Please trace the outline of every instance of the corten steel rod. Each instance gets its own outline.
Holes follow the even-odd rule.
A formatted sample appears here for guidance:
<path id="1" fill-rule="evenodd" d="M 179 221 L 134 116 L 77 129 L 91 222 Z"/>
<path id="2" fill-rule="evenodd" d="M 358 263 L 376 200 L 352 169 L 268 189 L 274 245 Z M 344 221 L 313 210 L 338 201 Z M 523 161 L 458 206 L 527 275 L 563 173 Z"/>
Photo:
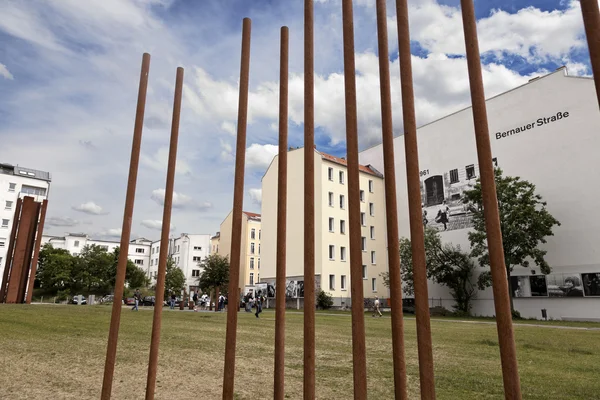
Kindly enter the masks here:
<path id="1" fill-rule="evenodd" d="M 5 264 L 1 286 L 0 291 L 0 303 L 4 302 L 8 287 L 8 283 L 10 268 L 13 257 L 13 250 L 20 218 L 22 205 L 22 199 L 18 198 L 17 200 L 9 242 L 5 259 Z"/>
<path id="2" fill-rule="evenodd" d="M 520 379 L 519 377 L 507 279 L 499 214 L 490 141 L 485 98 L 477 33 L 476 21 L 473 0 L 461 0 L 463 22 L 470 86 L 476 142 L 481 180 L 483 205 L 493 287 L 493 292 L 501 359 L 505 395 L 505 399 L 521 399 Z"/>
<path id="3" fill-rule="evenodd" d="M 157 372 L 162 318 L 162 305 L 164 300 L 165 280 L 171 220 L 172 204 L 175 176 L 179 130 L 184 72 L 184 68 L 178 67 L 176 74 L 176 79 L 172 120 L 171 134 L 165 192 L 163 214 L 159 260 L 153 320 L 150 352 L 146 388 L 146 400 L 154 399 Z"/>
<path id="4" fill-rule="evenodd" d="M 226 346 L 225 353 L 223 387 L 223 400 L 232 400 L 234 392 L 235 362 L 237 319 L 239 299 L 238 285 L 239 285 L 240 266 L 244 179 L 248 101 L 251 31 L 251 18 L 244 18 L 243 23 L 239 97 L 236 154 L 232 219 L 232 232 L 228 303 L 232 305 L 227 310 Z"/>
<path id="5" fill-rule="evenodd" d="M 26 291 L 29 280 L 30 268 L 35 245 L 35 237 L 37 229 L 41 206 L 39 202 L 34 201 L 31 221 L 28 228 L 27 242 L 23 264 L 21 279 L 19 283 L 18 302 L 21 303 L 26 303 Z"/>
<path id="6" fill-rule="evenodd" d="M 46 198 L 42 203 L 38 227 L 37 228 L 37 233 L 33 255 L 31 262 L 31 266 L 29 280 L 27 290 L 26 303 L 30 304 L 32 299 L 35 277 L 37 269 L 37 265 L 39 257 L 39 253 L 41 246 L 42 236 L 44 227 L 48 201 Z"/>
<path id="7" fill-rule="evenodd" d="M 144 52 L 142 62 L 135 121 L 127 189 L 118 262 L 115 283 L 115 289 L 107 348 L 101 397 L 102 400 L 110 400 L 112 387 L 115 366 L 122 301 L 128 257 L 128 252 L 134 204 L 142 135 L 150 61 L 150 54 Z"/>
<path id="8" fill-rule="evenodd" d="M 360 196 L 358 150 L 357 105 L 356 94 L 355 67 L 355 57 L 352 0 L 342 0 L 343 22 L 344 74 L 347 157 L 348 193 L 349 236 L 352 313 L 352 335 L 354 399 L 367 399 L 366 349 L 365 332 L 363 288 L 360 207 Z"/>
<path id="9" fill-rule="evenodd" d="M 397 211 L 396 184 L 395 174 L 392 113 L 387 26 L 386 0 L 376 0 L 380 84 L 383 148 L 385 186 L 386 214 L 388 249 L 388 258 L 391 302 L 392 336 L 395 394 L 395 399 L 407 399 L 407 384 L 404 345 L 404 336 L 402 296 L 400 269 L 398 221 Z"/>
<path id="10" fill-rule="evenodd" d="M 416 119 L 415 113 L 410 41 L 407 0 L 396 0 L 399 56 L 401 84 L 407 183 L 412 257 L 414 277 L 414 285 L 416 316 L 421 399 L 435 399 L 435 389 L 433 357 L 427 282 L 426 263 L 424 241 L 424 229 L 422 215 Z"/>
<path id="11" fill-rule="evenodd" d="M 17 233 L 15 240 L 13 260 L 9 278 L 6 296 L 6 303 L 22 303 L 23 297 L 20 296 L 24 274 L 26 274 L 25 267 L 27 256 L 27 250 L 31 227 L 33 219 L 37 218 L 36 209 L 36 205 L 32 197 L 27 196 L 23 200 L 21 216 Z"/>
<path id="12" fill-rule="evenodd" d="M 278 179 L 277 232 L 276 285 L 276 295 L 275 340 L 274 381 L 274 400 L 280 400 L 284 399 L 285 342 L 285 293 L 286 271 L 286 243 L 287 211 L 287 180 L 288 126 L 288 71 L 289 29 L 285 25 L 281 30 L 280 71 L 279 125 L 279 146 Z"/>
<path id="13" fill-rule="evenodd" d="M 313 0 L 305 0 L 304 21 L 304 150 L 304 282 L 305 286 L 304 301 L 304 365 L 303 388 L 304 400 L 315 400 L 315 307 L 316 303 L 315 290 L 315 207 L 314 158 L 315 150 L 314 127 L 314 9 Z"/>
<path id="14" fill-rule="evenodd" d="M 587 40 L 590 56 L 590 58 L 599 106 L 600 106 L 600 12 L 598 2 L 598 0 L 580 0 L 580 2 Z"/>

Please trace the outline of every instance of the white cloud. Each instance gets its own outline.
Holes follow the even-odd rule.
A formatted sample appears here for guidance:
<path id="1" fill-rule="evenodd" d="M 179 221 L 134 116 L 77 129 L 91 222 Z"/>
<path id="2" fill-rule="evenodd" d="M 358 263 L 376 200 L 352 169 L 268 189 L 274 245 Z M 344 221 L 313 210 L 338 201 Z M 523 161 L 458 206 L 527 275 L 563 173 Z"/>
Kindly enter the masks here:
<path id="1" fill-rule="evenodd" d="M 262 189 L 258 188 L 252 188 L 248 190 L 250 197 L 254 204 L 261 205 L 262 201 Z"/>
<path id="2" fill-rule="evenodd" d="M 172 205 L 173 208 L 186 209 L 193 209 L 198 210 L 205 211 L 213 207 L 210 202 L 197 202 L 191 197 L 181 193 L 173 192 Z M 154 189 L 151 195 L 151 199 L 161 206 L 164 205 L 165 189 Z"/>
<path id="3" fill-rule="evenodd" d="M 77 206 L 73 206 L 72 209 L 81 212 L 92 215 L 104 215 L 109 213 L 105 212 L 102 207 L 98 205 L 92 201 L 90 201 Z"/>
<path id="4" fill-rule="evenodd" d="M 269 144 L 263 145 L 257 144 L 255 143 L 246 149 L 246 167 L 250 168 L 261 169 L 266 169 L 270 164 L 274 157 L 274 156 L 278 154 L 278 146 Z"/>
<path id="5" fill-rule="evenodd" d="M 1 76 L 9 80 L 13 80 L 14 78 L 13 76 L 8 69 L 4 64 L 0 63 L 0 76 Z"/>
<path id="6" fill-rule="evenodd" d="M 156 230 L 160 231 L 162 228 L 162 221 L 158 220 L 142 220 L 141 225 L 147 228 L 152 230 Z M 175 225 L 174 227 L 171 223 L 170 229 L 171 231 L 175 230 Z"/>
<path id="7" fill-rule="evenodd" d="M 122 233 L 122 229 L 120 228 L 112 228 L 104 231 L 100 234 L 101 236 L 112 237 L 120 237 Z"/>
<path id="8" fill-rule="evenodd" d="M 237 132 L 237 128 L 235 124 L 232 122 L 228 121 L 224 121 L 221 125 L 221 129 L 231 135 L 235 136 Z"/>
<path id="9" fill-rule="evenodd" d="M 58 227 L 71 227 L 79 225 L 80 223 L 79 221 L 68 217 L 50 217 L 46 219 L 45 223 L 47 226 Z"/>
<path id="10" fill-rule="evenodd" d="M 166 173 L 168 164 L 169 151 L 169 147 L 162 147 L 152 154 L 153 155 L 143 154 L 141 155 L 140 160 L 141 164 L 156 171 L 162 172 Z M 180 154 L 178 154 L 176 165 L 176 174 L 182 174 L 182 175 L 191 173 L 191 168 L 189 164 L 184 160 L 182 160 Z"/>

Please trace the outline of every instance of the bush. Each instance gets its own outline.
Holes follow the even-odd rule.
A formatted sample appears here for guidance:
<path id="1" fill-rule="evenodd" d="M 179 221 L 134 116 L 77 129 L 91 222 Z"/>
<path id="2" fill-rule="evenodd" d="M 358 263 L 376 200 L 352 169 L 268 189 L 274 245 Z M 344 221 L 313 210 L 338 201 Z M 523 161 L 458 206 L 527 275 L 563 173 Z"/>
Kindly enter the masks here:
<path id="1" fill-rule="evenodd" d="M 520 312 L 516 310 L 512 310 L 512 319 L 517 320 L 524 319 L 521 316 Z"/>
<path id="2" fill-rule="evenodd" d="M 333 305 L 333 300 L 331 295 L 327 293 L 326 293 L 322 290 L 320 290 L 318 295 L 317 298 L 317 306 L 318 308 L 323 310 L 331 308 Z"/>

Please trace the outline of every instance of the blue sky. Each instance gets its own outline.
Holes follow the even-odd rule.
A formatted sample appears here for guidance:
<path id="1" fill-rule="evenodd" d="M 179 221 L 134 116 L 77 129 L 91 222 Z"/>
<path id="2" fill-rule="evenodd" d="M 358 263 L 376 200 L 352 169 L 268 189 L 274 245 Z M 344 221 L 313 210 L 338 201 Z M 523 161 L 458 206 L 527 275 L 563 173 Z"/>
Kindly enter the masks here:
<path id="1" fill-rule="evenodd" d="M 260 212 L 260 180 L 277 149 L 279 30 L 282 25 L 290 26 L 290 146 L 303 145 L 303 0 L 200 0 L 40 0 L 34 1 L 0 0 L 0 161 L 45 170 L 54 174 L 46 233 L 85 232 L 98 237 L 118 237 L 122 216 L 141 58 L 143 51 L 152 55 L 144 134 L 132 234 L 155 239 L 159 236 L 175 73 L 177 66 L 186 68 L 173 224 L 173 233 L 214 233 L 231 208 L 242 17 L 252 17 L 250 118 L 248 128 L 245 210 Z M 578 1 L 510 0 L 475 1 L 487 96 L 496 95 L 565 64 L 572 75 L 591 74 Z M 409 0 L 417 119 L 421 125 L 470 104 L 459 0 Z M 338 155 L 345 154 L 341 0 L 315 0 L 316 138 L 318 149 Z M 365 148 L 380 141 L 379 84 L 374 0 L 354 0 L 360 147 Z M 388 25 L 395 132 L 400 133 L 402 128 L 394 1 L 388 1 Z"/>

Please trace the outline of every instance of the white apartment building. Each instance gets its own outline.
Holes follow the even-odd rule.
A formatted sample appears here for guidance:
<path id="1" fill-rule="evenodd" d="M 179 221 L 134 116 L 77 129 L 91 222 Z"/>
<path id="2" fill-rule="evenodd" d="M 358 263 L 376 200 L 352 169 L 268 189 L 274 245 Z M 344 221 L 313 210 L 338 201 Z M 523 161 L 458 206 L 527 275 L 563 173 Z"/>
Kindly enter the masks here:
<path id="1" fill-rule="evenodd" d="M 51 179 L 50 173 L 8 164 L 0 164 L 0 281 L 3 275 L 10 236 L 12 229 L 17 199 L 27 196 L 33 197 L 36 201 L 40 202 L 48 198 Z"/>
<path id="2" fill-rule="evenodd" d="M 315 154 L 315 270 L 316 288 L 332 294 L 335 306 L 350 305 L 350 265 L 347 166 L 346 160 L 314 150 Z M 363 294 L 365 298 L 388 297 L 388 291 L 381 281 L 380 273 L 387 271 L 387 258 L 384 184 L 382 174 L 370 165 L 360 165 L 359 172 L 361 221 L 361 231 Z M 286 262 L 286 298 L 304 298 L 304 274 L 304 148 L 297 148 L 288 152 Z M 262 214 L 263 246 L 261 282 L 275 287 L 276 265 L 278 155 L 274 157 L 262 180 Z"/>
<path id="3" fill-rule="evenodd" d="M 518 176 L 536 185 L 536 190 L 547 203 L 547 210 L 562 223 L 553 229 L 554 233 L 542 247 L 548 252 L 546 258 L 553 271 L 546 277 L 533 262 L 529 268 L 515 266 L 511 279 L 515 308 L 525 317 L 541 317 L 541 309 L 546 309 L 549 318 L 600 318 L 600 246 L 596 245 L 600 232 L 600 215 L 597 207 L 600 190 L 597 184 L 597 175 L 600 168 L 600 115 L 593 79 L 569 76 L 563 67 L 555 72 L 487 100 L 490 139 L 495 163 L 503 170 L 505 176 Z M 472 226 L 471 218 L 461 205 L 462 192 L 472 187 L 479 176 L 472 110 L 467 108 L 418 128 L 417 133 L 424 209 L 428 212 L 429 226 L 440 228 L 442 240 L 455 244 L 468 251 L 470 247 L 467 235 Z M 404 137 L 394 139 L 398 205 L 399 236 L 410 237 L 404 147 Z M 479 292 L 472 311 L 477 315 L 491 316 L 495 314 L 492 289 Z M 359 161 L 383 168 L 382 145 L 361 152 Z M 454 303 L 447 289 L 429 282 L 429 297 L 442 298 L 444 307 L 450 309 Z M 436 212 L 444 200 L 449 207 L 450 215 L 446 230 L 434 220 Z"/>

